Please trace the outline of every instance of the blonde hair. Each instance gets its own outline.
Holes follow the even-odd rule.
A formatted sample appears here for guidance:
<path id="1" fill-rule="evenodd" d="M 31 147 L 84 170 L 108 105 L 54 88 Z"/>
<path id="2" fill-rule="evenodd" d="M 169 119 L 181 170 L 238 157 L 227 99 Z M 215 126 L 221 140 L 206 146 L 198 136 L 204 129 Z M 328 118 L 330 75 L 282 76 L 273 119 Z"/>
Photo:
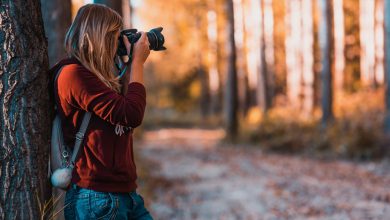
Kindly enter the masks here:
<path id="1" fill-rule="evenodd" d="M 113 10 L 103 5 L 97 4 L 88 4 L 81 7 L 67 33 L 65 39 L 65 48 L 68 55 L 77 58 L 86 68 L 92 72 L 106 85 L 119 93 L 121 89 L 121 85 L 119 81 L 119 77 L 114 73 L 115 69 L 114 59 L 118 44 L 117 35 L 122 28 L 123 25 L 121 16 Z"/>

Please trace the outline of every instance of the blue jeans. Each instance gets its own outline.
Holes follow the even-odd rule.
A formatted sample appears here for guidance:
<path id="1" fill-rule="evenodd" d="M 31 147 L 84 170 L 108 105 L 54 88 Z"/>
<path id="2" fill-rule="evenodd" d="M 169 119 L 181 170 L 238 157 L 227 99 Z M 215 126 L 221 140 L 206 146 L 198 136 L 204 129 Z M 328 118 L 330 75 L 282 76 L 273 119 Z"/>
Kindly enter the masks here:
<path id="1" fill-rule="evenodd" d="M 65 220 L 103 219 L 137 220 L 154 220 L 145 207 L 143 197 L 134 191 L 127 193 L 116 193 L 100 192 L 89 189 L 81 188 L 74 184 L 72 184 L 71 188 L 67 191 L 64 204 L 65 206 L 64 210 Z"/>

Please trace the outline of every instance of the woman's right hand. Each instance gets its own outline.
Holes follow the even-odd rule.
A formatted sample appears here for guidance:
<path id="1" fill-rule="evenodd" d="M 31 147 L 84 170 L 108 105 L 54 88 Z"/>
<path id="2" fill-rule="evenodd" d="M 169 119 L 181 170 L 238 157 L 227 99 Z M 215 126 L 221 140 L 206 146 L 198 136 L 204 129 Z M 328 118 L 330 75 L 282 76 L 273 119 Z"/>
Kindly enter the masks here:
<path id="1" fill-rule="evenodd" d="M 136 64 L 142 65 L 144 64 L 150 54 L 149 43 L 147 36 L 145 32 L 140 32 L 141 34 L 141 36 L 139 40 L 134 44 L 133 55 L 133 62 L 132 60 L 133 65 L 138 65 Z"/>

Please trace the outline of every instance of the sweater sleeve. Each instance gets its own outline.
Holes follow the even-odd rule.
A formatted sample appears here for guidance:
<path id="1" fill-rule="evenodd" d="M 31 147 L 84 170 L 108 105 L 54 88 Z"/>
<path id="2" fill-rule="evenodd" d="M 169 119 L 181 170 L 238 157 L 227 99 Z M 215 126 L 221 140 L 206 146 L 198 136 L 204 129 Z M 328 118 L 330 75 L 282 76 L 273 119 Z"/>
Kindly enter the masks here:
<path id="1" fill-rule="evenodd" d="M 141 124 L 143 119 L 146 102 L 146 93 L 145 88 L 141 83 L 133 82 L 128 85 L 128 91 L 125 96 L 118 93 L 108 87 L 95 75 L 82 66 L 76 65 L 70 65 L 69 67 L 65 67 L 58 80 L 58 90 L 59 94 L 64 94 L 68 103 L 89 112 L 92 112 L 104 120 L 109 122 L 114 125 L 118 124 L 135 128 Z"/>

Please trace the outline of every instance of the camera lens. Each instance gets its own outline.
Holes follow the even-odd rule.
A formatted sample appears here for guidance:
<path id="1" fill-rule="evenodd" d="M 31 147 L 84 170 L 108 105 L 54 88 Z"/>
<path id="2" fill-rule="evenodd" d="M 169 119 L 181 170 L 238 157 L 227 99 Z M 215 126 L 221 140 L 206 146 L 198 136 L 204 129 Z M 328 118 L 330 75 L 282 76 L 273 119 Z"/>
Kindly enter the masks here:
<path id="1" fill-rule="evenodd" d="M 161 27 L 157 28 L 155 28 L 146 33 L 150 44 L 150 49 L 152 50 L 159 51 L 167 49 L 163 46 L 163 45 L 165 41 L 164 37 L 161 32 L 162 32 L 163 28 Z"/>
<path id="2" fill-rule="evenodd" d="M 151 29 L 150 31 L 146 33 L 150 45 L 150 49 L 155 51 L 159 51 L 166 50 L 164 46 L 165 40 L 163 34 L 161 33 L 163 29 L 162 27 L 158 27 L 158 28 Z M 141 34 L 137 32 L 137 29 L 128 29 L 121 31 L 121 33 L 119 39 L 119 43 L 117 51 L 117 55 L 122 56 L 123 56 L 127 55 L 127 51 L 125 45 L 123 41 L 123 37 L 122 36 L 124 35 L 128 38 L 129 42 L 133 44 L 137 42 L 141 36 Z"/>

